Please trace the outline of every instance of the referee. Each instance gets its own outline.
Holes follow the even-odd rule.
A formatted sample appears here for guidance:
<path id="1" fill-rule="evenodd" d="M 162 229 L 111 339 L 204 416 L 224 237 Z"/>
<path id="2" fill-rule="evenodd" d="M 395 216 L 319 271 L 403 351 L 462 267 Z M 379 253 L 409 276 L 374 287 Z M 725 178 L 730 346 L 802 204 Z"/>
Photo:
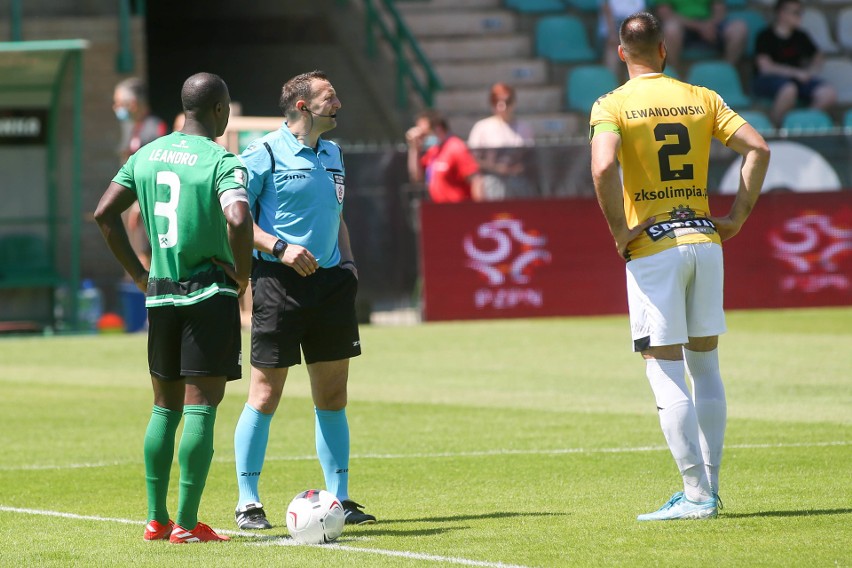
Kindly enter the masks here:
<path id="1" fill-rule="evenodd" d="M 235 430 L 235 452 L 239 499 L 234 516 L 240 529 L 271 529 L 259 497 L 258 484 L 265 457 L 271 419 L 280 402 L 289 367 L 301 363 L 302 351 L 307 365 L 315 410 L 316 447 L 327 489 L 342 502 L 347 524 L 369 524 L 377 520 L 349 498 L 348 485 L 350 443 L 346 412 L 349 359 L 362 353 L 354 305 L 359 280 L 342 211 L 345 193 L 345 173 L 341 148 L 320 136 L 334 128 L 341 103 L 326 74 L 318 70 L 293 77 L 283 85 L 279 105 L 286 119 L 280 129 L 253 142 L 241 156 L 248 171 L 248 194 L 255 221 L 254 247 L 257 251 L 252 280 L 253 304 L 251 364 L 251 380 L 248 399 Z"/>

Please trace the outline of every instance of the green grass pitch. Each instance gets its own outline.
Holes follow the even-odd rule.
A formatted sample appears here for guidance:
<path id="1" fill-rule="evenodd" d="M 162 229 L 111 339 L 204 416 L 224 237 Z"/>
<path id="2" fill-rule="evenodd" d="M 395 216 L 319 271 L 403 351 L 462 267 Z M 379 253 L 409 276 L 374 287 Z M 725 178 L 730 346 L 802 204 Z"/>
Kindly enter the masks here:
<path id="1" fill-rule="evenodd" d="M 199 518 L 233 537 L 230 543 L 182 546 L 142 542 L 146 506 L 141 448 L 151 404 L 144 334 L 0 339 L 0 565 L 7 566 L 317 566 L 783 566 L 852 566 L 852 308 L 728 312 L 729 332 L 721 338 L 720 358 L 728 396 L 729 418 L 721 485 L 725 506 L 717 520 L 637 524 L 635 515 L 657 509 L 681 484 L 665 445 L 640 357 L 631 353 L 626 316 L 429 324 L 403 328 L 368 326 L 362 328 L 364 355 L 351 362 L 349 417 L 352 439 L 350 494 L 380 518 L 375 526 L 348 528 L 335 546 L 293 546 L 283 521 L 287 503 L 298 491 L 323 485 L 315 456 L 312 411 L 304 366 L 293 370 L 273 425 L 260 493 L 276 528 L 258 535 L 237 532 L 232 516 L 237 497 L 233 453 L 233 430 L 246 398 L 247 378 L 231 384 L 218 413 L 214 459 Z M 173 470 L 170 506 L 176 510 L 177 470 Z"/>

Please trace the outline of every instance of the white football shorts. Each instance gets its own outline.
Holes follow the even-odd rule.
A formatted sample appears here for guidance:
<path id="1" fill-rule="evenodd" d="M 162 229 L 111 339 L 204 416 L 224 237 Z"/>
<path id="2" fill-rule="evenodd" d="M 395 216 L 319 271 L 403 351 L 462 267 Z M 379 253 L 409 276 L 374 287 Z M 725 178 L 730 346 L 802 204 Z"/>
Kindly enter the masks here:
<path id="1" fill-rule="evenodd" d="M 689 337 L 704 337 L 720 335 L 726 331 L 725 318 L 723 308 L 723 289 L 724 273 L 722 247 L 714 242 L 678 246 L 647 257 L 636 258 L 626 264 L 627 288 L 629 312 L 634 351 L 639 352 L 651 347 L 681 344 L 687 343 Z"/>

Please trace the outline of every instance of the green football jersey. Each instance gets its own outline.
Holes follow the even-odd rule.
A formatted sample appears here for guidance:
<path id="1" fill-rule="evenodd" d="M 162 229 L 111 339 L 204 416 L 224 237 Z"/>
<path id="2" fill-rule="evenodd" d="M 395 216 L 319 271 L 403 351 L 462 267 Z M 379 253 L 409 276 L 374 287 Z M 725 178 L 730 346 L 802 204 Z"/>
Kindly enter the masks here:
<path id="1" fill-rule="evenodd" d="M 237 285 L 210 259 L 214 258 L 233 264 L 227 233 L 227 224 L 218 198 L 224 191 L 245 189 L 246 172 L 238 158 L 208 138 L 176 132 L 152 141 L 132 155 L 112 181 L 136 192 L 152 251 L 146 307 L 193 304 L 218 293 L 237 296 Z"/>

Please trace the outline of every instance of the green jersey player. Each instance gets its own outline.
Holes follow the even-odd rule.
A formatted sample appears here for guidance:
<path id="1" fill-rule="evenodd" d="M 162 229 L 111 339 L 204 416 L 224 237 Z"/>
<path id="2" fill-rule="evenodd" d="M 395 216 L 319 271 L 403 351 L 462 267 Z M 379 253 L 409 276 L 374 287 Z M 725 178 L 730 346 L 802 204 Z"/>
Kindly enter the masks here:
<path id="1" fill-rule="evenodd" d="M 168 539 L 173 543 L 229 540 L 196 519 L 213 452 L 213 436 L 216 408 L 223 398 L 226 381 L 241 378 L 241 341 L 238 299 L 249 283 L 253 231 L 245 186 L 246 172 L 237 158 L 211 140 L 224 132 L 229 116 L 230 97 L 226 83 L 216 75 L 201 73 L 188 77 L 180 93 L 186 120 L 182 130 L 160 138 L 139 149 L 120 170 L 100 200 L 95 216 L 110 249 L 140 289 L 146 292 L 149 324 L 148 355 L 154 393 L 154 405 L 144 442 L 148 503 L 148 518 L 144 540 Z M 137 200 L 152 249 L 151 272 L 146 270 L 132 250 L 120 215 Z M 186 420 L 178 449 L 180 485 L 176 523 L 170 519 L 166 502 L 177 427 L 183 414 Z"/>

